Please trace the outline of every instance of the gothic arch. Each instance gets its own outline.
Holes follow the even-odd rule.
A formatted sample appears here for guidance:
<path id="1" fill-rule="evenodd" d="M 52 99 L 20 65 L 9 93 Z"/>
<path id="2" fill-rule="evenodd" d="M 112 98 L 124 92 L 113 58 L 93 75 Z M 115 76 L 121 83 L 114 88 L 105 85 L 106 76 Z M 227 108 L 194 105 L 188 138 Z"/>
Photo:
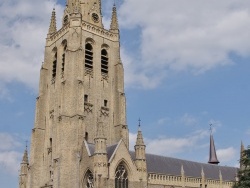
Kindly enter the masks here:
<path id="1" fill-rule="evenodd" d="M 103 45 L 102 43 L 101 49 L 105 49 L 108 50 L 110 48 L 109 45 L 108 45 L 104 43 Z"/>
<path id="2" fill-rule="evenodd" d="M 123 161 L 121 161 L 117 166 L 115 172 L 115 188 L 128 188 L 129 180 L 129 173 L 126 163 Z"/>
<path id="3" fill-rule="evenodd" d="M 62 54 L 62 58 L 61 71 L 62 76 L 63 78 L 65 67 L 65 61 L 66 57 L 67 45 L 67 41 L 68 40 L 64 39 L 61 44 L 62 48 L 62 52 L 63 50 Z"/>
<path id="4" fill-rule="evenodd" d="M 67 46 L 67 41 L 68 40 L 64 39 L 61 44 L 64 48 L 65 46 L 66 44 Z"/>
<path id="5" fill-rule="evenodd" d="M 52 50 L 53 53 L 56 53 L 57 51 L 57 47 L 54 47 Z"/>
<path id="6" fill-rule="evenodd" d="M 95 46 L 95 42 L 92 38 L 88 38 L 85 40 L 85 44 L 89 43 L 90 44 L 93 46 L 94 44 Z"/>
<path id="7" fill-rule="evenodd" d="M 82 184 L 82 188 L 94 188 L 94 178 L 93 174 L 90 169 L 87 169 L 83 177 Z"/>

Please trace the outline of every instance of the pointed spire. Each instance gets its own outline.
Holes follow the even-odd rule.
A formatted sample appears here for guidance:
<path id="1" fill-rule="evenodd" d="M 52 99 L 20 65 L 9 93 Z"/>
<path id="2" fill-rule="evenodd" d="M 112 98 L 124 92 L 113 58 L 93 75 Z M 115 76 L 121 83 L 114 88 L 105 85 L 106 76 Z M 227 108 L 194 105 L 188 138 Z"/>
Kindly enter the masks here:
<path id="1" fill-rule="evenodd" d="M 116 5 L 114 4 L 113 6 L 112 17 L 111 21 L 110 30 L 114 32 L 119 32 L 119 27 L 117 14 Z"/>
<path id="2" fill-rule="evenodd" d="M 27 141 L 26 143 L 26 148 L 24 152 L 22 163 L 24 164 L 28 164 L 29 163 L 28 158 L 27 144 Z"/>
<path id="3" fill-rule="evenodd" d="M 217 164 L 221 163 L 218 161 L 216 151 L 213 137 L 212 132 L 212 123 L 210 126 L 210 132 L 211 130 L 210 137 L 210 146 L 209 159 L 208 163 L 213 164 L 219 165 Z"/>
<path id="4" fill-rule="evenodd" d="M 144 146 L 143 135 L 142 136 L 141 125 L 141 120 L 139 119 L 138 131 L 136 143 L 137 146 Z"/>
<path id="5" fill-rule="evenodd" d="M 55 33 L 56 31 L 57 33 L 56 20 L 56 14 L 55 9 L 53 9 L 51 19 L 50 25 L 49 29 L 48 34 L 50 34 L 50 35 Z"/>

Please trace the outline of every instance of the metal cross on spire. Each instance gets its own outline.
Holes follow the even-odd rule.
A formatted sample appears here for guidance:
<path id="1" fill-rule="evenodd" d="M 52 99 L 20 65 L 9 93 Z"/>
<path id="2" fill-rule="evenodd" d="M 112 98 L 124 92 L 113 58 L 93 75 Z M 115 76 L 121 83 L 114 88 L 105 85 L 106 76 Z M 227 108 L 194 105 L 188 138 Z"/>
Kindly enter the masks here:
<path id="1" fill-rule="evenodd" d="M 26 151 L 28 147 L 28 140 L 24 141 L 26 142 Z"/>
<path id="2" fill-rule="evenodd" d="M 208 124 L 210 125 L 210 130 L 209 128 L 210 131 L 211 136 L 212 134 L 212 128 L 213 124 L 212 123 Z"/>
<path id="3" fill-rule="evenodd" d="M 138 125 L 140 129 L 141 125 L 141 119 L 139 117 L 138 123 L 139 121 L 139 125 Z"/>

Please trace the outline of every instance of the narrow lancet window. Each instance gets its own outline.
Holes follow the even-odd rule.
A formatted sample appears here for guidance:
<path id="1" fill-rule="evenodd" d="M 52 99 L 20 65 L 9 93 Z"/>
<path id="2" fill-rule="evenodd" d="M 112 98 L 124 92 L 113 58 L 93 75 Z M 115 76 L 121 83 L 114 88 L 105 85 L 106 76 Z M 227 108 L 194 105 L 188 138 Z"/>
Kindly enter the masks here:
<path id="1" fill-rule="evenodd" d="M 87 103 L 88 103 L 88 95 L 84 95 L 84 102 Z"/>
<path id="2" fill-rule="evenodd" d="M 115 188 L 128 188 L 128 174 L 126 169 L 124 165 L 122 164 L 121 164 L 117 167 L 115 177 Z"/>
<path id="3" fill-rule="evenodd" d="M 65 58 L 66 54 L 67 44 L 65 44 L 64 47 L 62 58 L 62 74 L 64 74 L 65 66 Z"/>
<path id="4" fill-rule="evenodd" d="M 56 75 L 57 63 L 57 52 L 55 52 L 53 63 L 52 72 L 52 79 L 55 79 Z"/>
<path id="5" fill-rule="evenodd" d="M 102 74 L 108 74 L 108 62 L 109 58 L 108 60 L 108 54 L 106 50 L 104 48 L 101 52 L 101 70 Z"/>
<path id="6" fill-rule="evenodd" d="M 91 44 L 87 43 L 85 47 L 85 68 L 89 69 L 93 69 L 93 49 Z"/>

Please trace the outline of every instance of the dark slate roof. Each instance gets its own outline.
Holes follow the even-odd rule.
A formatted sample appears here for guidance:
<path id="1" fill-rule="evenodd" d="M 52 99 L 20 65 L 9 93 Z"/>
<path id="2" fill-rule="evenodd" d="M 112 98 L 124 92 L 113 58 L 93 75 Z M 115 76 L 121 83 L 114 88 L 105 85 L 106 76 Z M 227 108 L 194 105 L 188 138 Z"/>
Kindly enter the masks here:
<path id="1" fill-rule="evenodd" d="M 107 149 L 108 161 L 110 159 L 116 148 L 118 144 L 116 144 L 114 145 L 108 146 Z M 88 146 L 91 156 L 94 154 L 95 149 L 95 145 L 91 143 L 88 143 Z"/>
<path id="2" fill-rule="evenodd" d="M 163 174 L 179 176 L 181 175 L 181 169 L 182 165 L 185 172 L 185 176 L 190 177 L 201 177 L 201 172 L 203 168 L 203 170 L 206 178 L 209 179 L 219 180 L 219 178 L 220 170 L 224 181 L 235 181 L 235 177 L 238 170 L 238 168 L 233 167 L 221 166 L 203 163 L 194 162 L 190 161 L 173 158 L 161 156 L 150 154 L 146 154 L 147 165 L 147 169 L 148 173 L 152 173 Z M 135 152 L 130 151 L 130 154 L 133 160 L 135 159 Z"/>

